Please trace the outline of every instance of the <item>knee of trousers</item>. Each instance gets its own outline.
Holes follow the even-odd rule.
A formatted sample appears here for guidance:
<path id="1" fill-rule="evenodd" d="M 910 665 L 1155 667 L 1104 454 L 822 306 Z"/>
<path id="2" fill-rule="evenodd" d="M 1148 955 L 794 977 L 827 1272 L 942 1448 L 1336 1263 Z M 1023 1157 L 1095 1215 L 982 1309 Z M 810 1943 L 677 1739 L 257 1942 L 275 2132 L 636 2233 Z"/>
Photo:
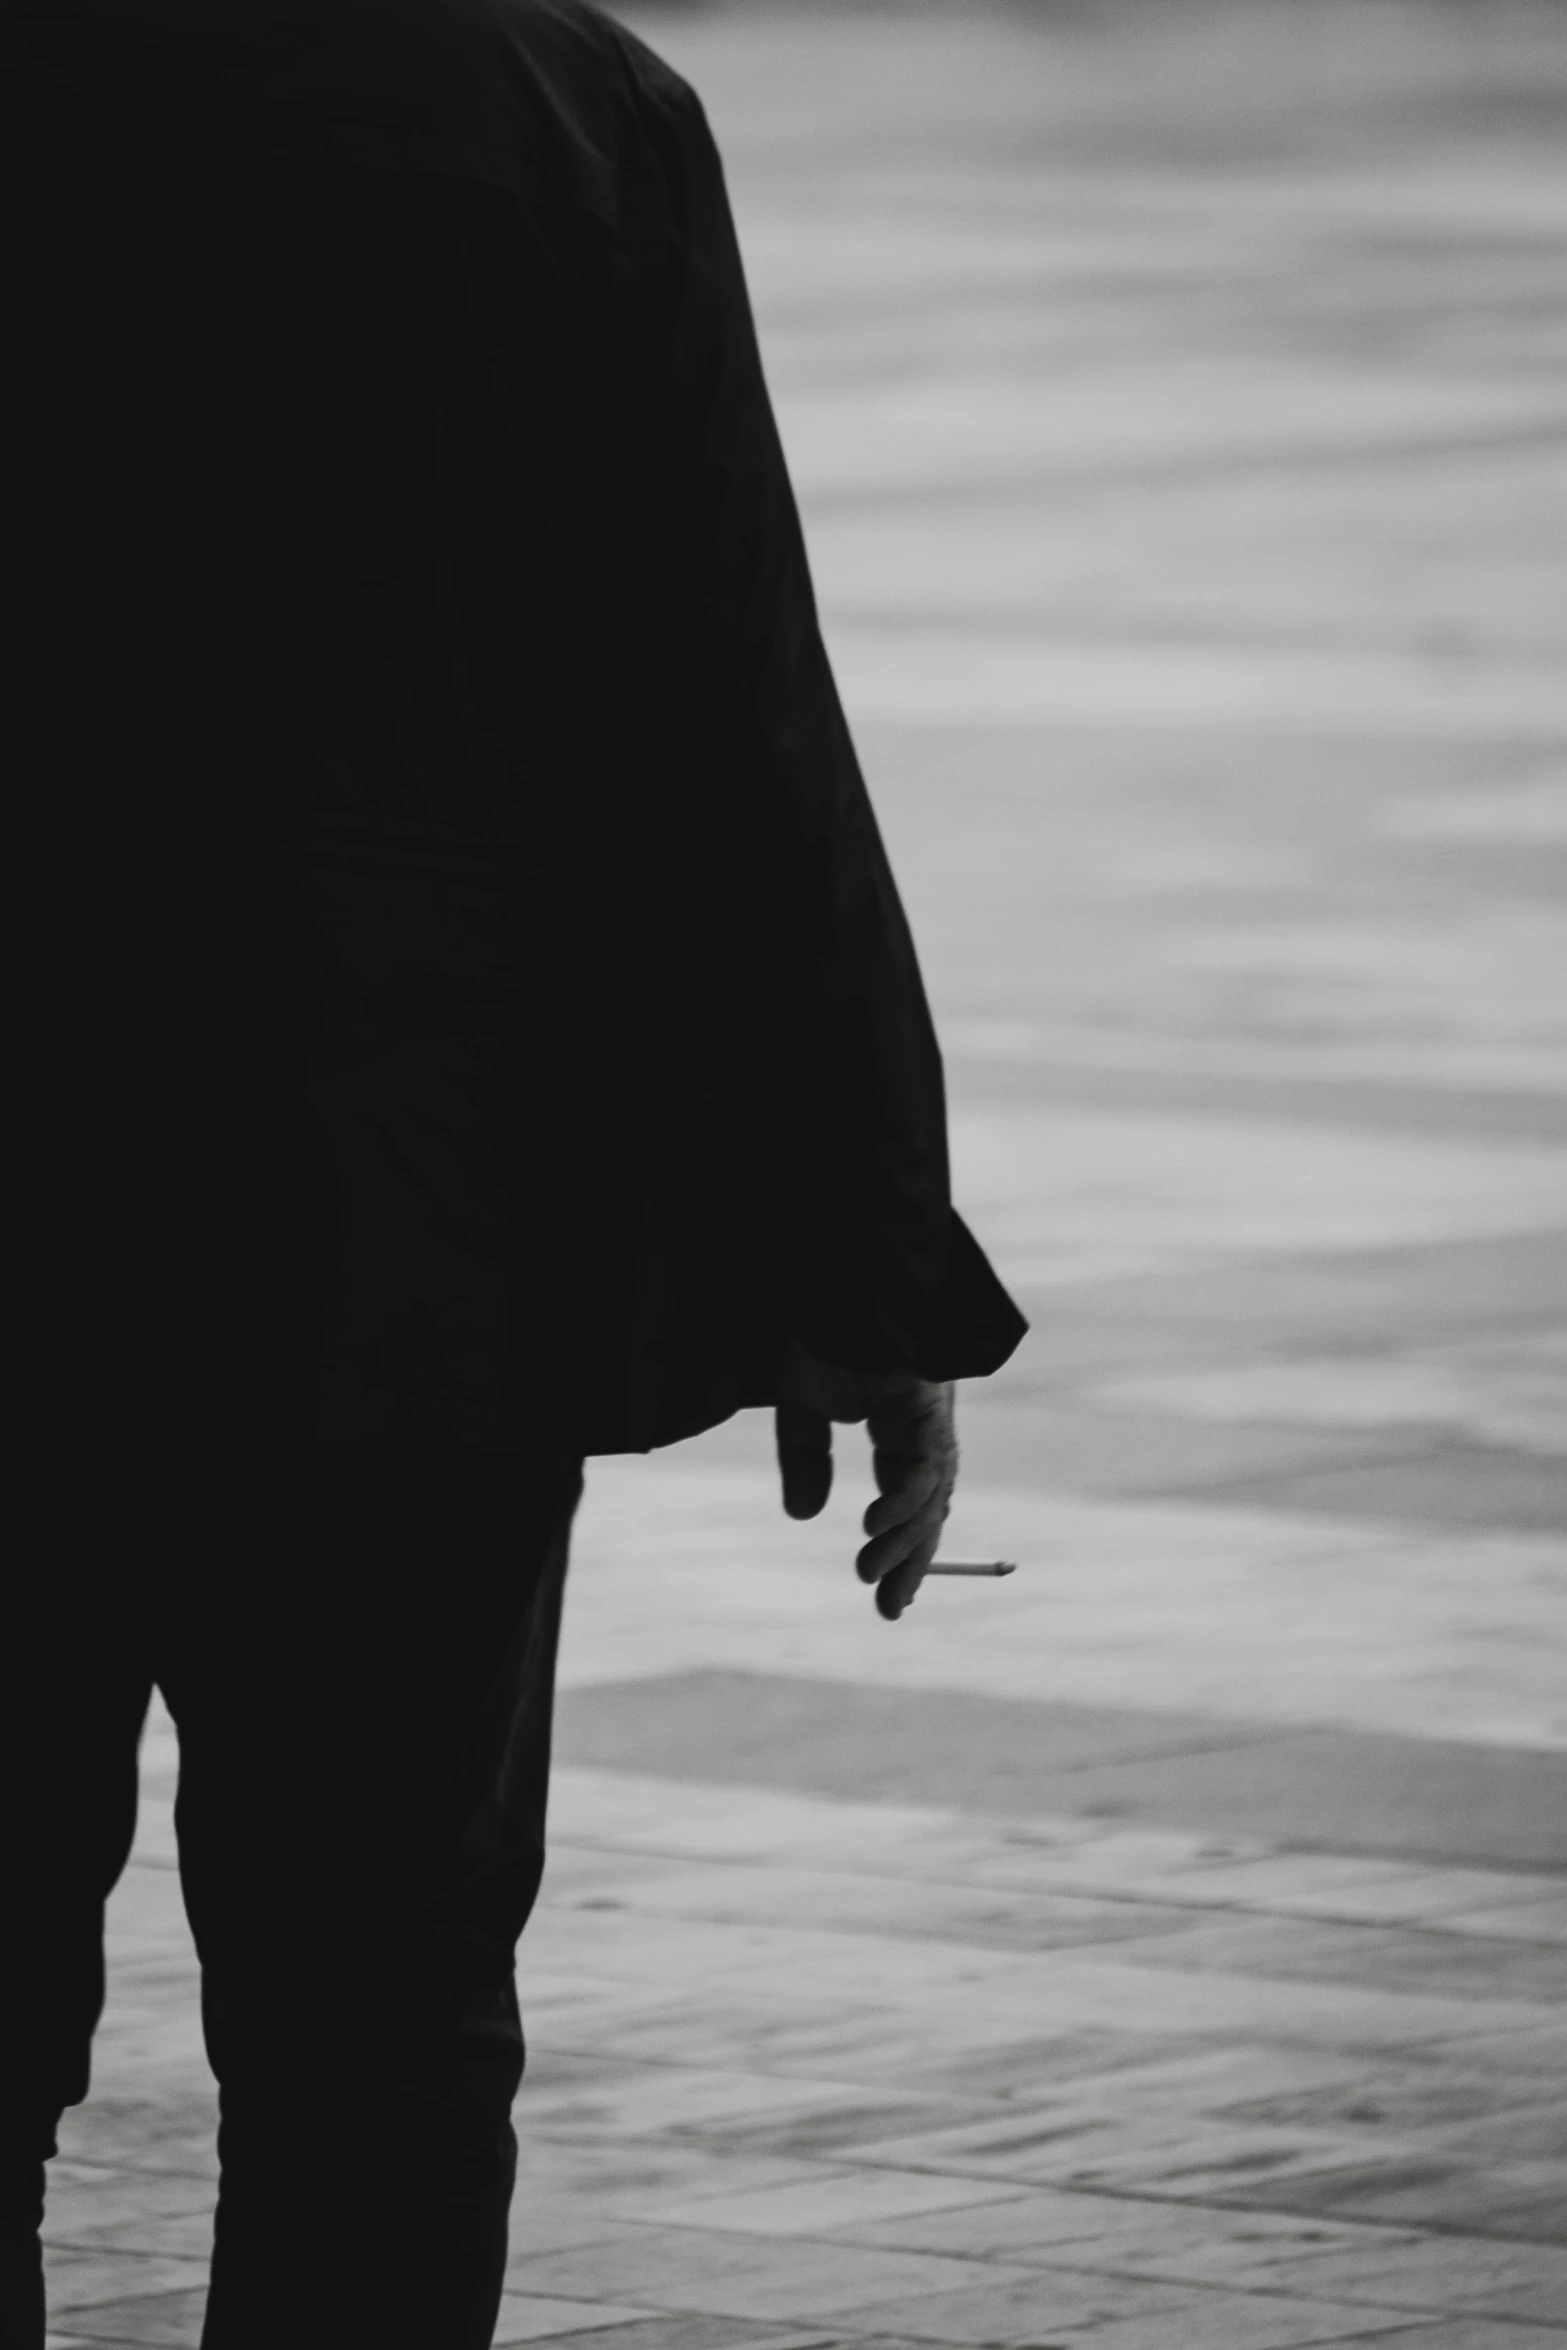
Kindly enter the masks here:
<path id="1" fill-rule="evenodd" d="M 246 1988 L 203 1983 L 203 2009 L 209 2058 L 220 2085 L 224 2111 L 263 2127 L 266 2117 L 308 2111 L 325 2093 L 361 2114 L 380 2113 L 395 2132 L 404 2113 L 422 2114 L 425 2128 L 456 2135 L 489 2133 L 506 2124 L 523 2076 L 524 2044 L 514 1985 L 461 1994 L 395 1980 L 374 1985 L 321 1984 L 319 1998 L 248 1996 Z"/>
<path id="2" fill-rule="evenodd" d="M 256 2094 L 251 2086 L 221 2088 L 217 2146 L 221 2175 L 220 2199 L 228 2231 L 285 2204 L 304 2225 L 308 2214 L 351 2233 L 395 2219 L 421 2224 L 443 2210 L 506 2209 L 515 2180 L 517 2147 L 508 2100 L 489 2093 L 476 2100 L 389 2084 L 343 2097 L 335 2083 L 338 2122 L 327 2121 L 319 2082 L 313 2103 Z M 353 2159 L 344 2161 L 343 2119 L 351 2120 Z"/>

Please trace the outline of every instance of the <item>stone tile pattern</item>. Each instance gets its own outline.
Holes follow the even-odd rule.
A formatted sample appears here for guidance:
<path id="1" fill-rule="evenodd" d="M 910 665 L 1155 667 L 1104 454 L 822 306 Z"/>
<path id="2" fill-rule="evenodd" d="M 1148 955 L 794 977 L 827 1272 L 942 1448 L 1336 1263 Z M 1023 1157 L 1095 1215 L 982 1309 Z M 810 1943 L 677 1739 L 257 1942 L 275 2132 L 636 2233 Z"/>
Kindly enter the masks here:
<path id="1" fill-rule="evenodd" d="M 1418 1867 L 1071 1819 L 1002 1818 L 563 1767 L 556 1782 L 551 1869 L 520 1967 L 531 2059 L 518 2114 L 523 2151 L 502 2342 L 613 2336 L 624 2345 L 1083 2343 L 1274 2346 L 1405 2335 L 1421 2346 L 1567 2343 L 1567 1942 L 1560 1874 Z M 153 1727 L 137 1853 L 114 1902 L 114 1979 L 91 2102 L 68 2118 L 49 2213 L 52 2313 L 60 2341 L 196 2342 L 212 2192 L 212 2095 L 199 2055 L 195 1971 L 170 1860 L 168 1741 Z M 1487 1935 L 1500 1884 L 1508 1929 Z"/>
<path id="2" fill-rule="evenodd" d="M 892 1634 L 847 1574 L 864 1494 L 849 1482 L 810 1529 L 782 1521 L 759 1415 L 655 1461 L 597 1464 L 584 1511 L 563 1672 L 571 1686 L 716 1668 L 1533 1750 L 1567 1745 L 1563 1700 L 1567 718 L 1561 671 L 1562 29 L 1557 13 L 1502 1 L 1211 6 L 806 11 L 736 0 L 633 17 L 701 90 L 725 153 L 834 659 L 919 945 L 948 1062 L 957 1196 L 1035 1325 L 1003 1375 L 966 1392 L 955 1548 L 1021 1558 L 1009 1584 L 932 1589 Z M 620 1767 L 561 1771 L 550 1873 L 520 1970 L 530 2037 L 512 2272 L 498 2340 L 657 2350 L 1090 2344 L 1103 2350 L 1236 2350 L 1386 2340 L 1417 2350 L 1540 2350 L 1567 2342 L 1563 1877 L 1492 1854 L 1343 1851 L 1182 1820 L 948 1808 L 742 1783 L 715 1736 L 710 1786 Z M 172 1734 L 153 1718 L 136 1855 L 111 1905 L 111 1985 L 89 2104 L 67 2117 L 47 2220 L 56 2345 L 198 2341 L 214 2175 L 213 2106 L 171 1844 Z"/>

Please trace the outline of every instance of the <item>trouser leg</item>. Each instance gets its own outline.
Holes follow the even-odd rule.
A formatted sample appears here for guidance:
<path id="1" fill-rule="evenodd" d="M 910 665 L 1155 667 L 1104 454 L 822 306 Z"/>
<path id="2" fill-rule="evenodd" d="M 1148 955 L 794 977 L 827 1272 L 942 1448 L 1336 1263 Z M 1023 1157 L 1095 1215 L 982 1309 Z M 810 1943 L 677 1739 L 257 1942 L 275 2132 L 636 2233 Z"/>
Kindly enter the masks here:
<path id="1" fill-rule="evenodd" d="M 172 1611 L 164 1689 L 182 1736 L 177 1821 L 186 1899 L 202 1962 L 207 2048 L 220 2085 L 220 2189 L 204 2350 L 366 2343 L 368 2350 L 488 2350 L 500 2298 L 516 2149 L 509 2116 L 525 2059 L 513 1977 L 515 1948 L 542 1875 L 553 1673 L 571 1516 L 582 1487 L 580 1462 L 507 1460 L 459 1450 L 321 1446 L 288 1509 L 260 1494 L 239 1570 L 225 1589 L 191 1587 Z"/>
<path id="2" fill-rule="evenodd" d="M 109 1572 L 89 1557 L 58 1555 L 43 1560 L 40 1583 L 8 1611 L 3 1712 L 4 1867 L 9 1922 L 4 1935 L 4 1992 L 0 2010 L 0 2147 L 4 2186 L 0 2214 L 0 2342 L 6 2350 L 41 2350 L 45 2328 L 40 2238 L 47 2160 L 56 2152 L 59 2117 L 88 2094 L 92 2037 L 104 2003 L 104 1911 L 132 1847 L 137 1809 L 137 1748 L 151 1689 L 143 1598 L 122 1558 Z"/>

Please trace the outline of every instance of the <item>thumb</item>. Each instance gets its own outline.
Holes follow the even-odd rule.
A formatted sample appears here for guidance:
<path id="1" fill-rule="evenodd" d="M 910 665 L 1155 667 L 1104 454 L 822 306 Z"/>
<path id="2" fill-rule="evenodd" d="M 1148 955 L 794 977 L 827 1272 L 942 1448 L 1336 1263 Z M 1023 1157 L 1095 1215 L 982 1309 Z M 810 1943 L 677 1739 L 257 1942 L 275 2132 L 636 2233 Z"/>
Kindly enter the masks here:
<path id="1" fill-rule="evenodd" d="M 803 1404 L 781 1403 L 775 1409 L 776 1442 L 782 1482 L 783 1507 L 788 1515 L 798 1520 L 816 1517 L 826 1505 L 832 1486 L 832 1421 L 825 1415 Z"/>

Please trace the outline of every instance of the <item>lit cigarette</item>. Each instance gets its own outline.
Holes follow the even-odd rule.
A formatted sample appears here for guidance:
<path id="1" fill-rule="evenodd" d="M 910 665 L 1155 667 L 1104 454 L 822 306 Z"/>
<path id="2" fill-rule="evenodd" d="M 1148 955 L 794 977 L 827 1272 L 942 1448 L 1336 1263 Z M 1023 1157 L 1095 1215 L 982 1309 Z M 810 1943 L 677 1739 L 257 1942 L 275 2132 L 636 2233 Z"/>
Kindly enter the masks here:
<path id="1" fill-rule="evenodd" d="M 937 1561 L 926 1569 L 926 1574 L 941 1575 L 997 1577 L 1008 1575 L 1015 1571 L 1016 1562 L 1001 1561 L 981 1562 L 955 1561 Z"/>

